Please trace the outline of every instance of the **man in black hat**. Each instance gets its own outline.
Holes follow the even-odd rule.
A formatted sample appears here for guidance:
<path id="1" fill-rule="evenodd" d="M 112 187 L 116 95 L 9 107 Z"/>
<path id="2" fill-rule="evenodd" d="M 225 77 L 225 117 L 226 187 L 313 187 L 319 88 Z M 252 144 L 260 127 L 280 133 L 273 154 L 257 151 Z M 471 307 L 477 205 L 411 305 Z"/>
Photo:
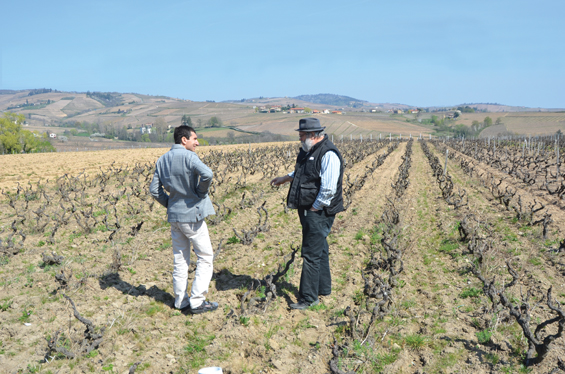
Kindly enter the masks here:
<path id="1" fill-rule="evenodd" d="M 303 265 L 299 290 L 299 299 L 297 303 L 289 305 L 293 309 L 305 309 L 319 303 L 318 295 L 325 296 L 331 294 L 331 276 L 329 262 L 329 247 L 326 239 L 330 231 L 337 213 L 343 211 L 342 183 L 344 167 L 344 162 L 339 151 L 323 132 L 324 128 L 316 117 L 300 119 L 298 132 L 302 147 L 298 155 L 294 171 L 287 175 L 275 178 L 271 181 L 271 185 L 278 186 L 291 181 L 287 202 L 288 208 L 297 209 L 302 227 L 302 251 Z"/>

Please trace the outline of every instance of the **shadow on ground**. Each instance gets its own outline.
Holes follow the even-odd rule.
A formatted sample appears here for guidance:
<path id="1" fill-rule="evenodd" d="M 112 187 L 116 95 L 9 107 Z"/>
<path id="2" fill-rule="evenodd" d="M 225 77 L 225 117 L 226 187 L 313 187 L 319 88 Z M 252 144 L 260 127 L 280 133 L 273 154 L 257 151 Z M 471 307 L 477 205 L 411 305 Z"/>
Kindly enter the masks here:
<path id="1" fill-rule="evenodd" d="M 147 295 L 155 300 L 163 303 L 172 308 L 174 308 L 174 296 L 154 285 L 151 285 L 148 289 L 146 285 L 142 284 L 135 286 L 125 281 L 121 278 L 119 273 L 110 273 L 99 278 L 99 284 L 101 289 L 104 290 L 110 287 L 114 288 L 126 295 L 130 295 L 136 297 L 143 295 Z"/>

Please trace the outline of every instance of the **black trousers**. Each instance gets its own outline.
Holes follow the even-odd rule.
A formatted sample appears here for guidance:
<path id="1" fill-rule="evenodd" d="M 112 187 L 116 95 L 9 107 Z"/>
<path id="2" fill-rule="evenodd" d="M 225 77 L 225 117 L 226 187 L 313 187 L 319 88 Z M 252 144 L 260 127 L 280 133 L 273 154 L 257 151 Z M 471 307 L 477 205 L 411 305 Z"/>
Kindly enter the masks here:
<path id="1" fill-rule="evenodd" d="M 301 256 L 303 259 L 303 264 L 299 290 L 299 297 L 310 303 L 318 300 L 318 295 L 329 295 L 331 292 L 331 277 L 329 261 L 329 246 L 326 239 L 330 232 L 336 215 L 327 215 L 324 210 L 314 211 L 298 209 L 299 216 L 302 227 L 302 249 Z"/>

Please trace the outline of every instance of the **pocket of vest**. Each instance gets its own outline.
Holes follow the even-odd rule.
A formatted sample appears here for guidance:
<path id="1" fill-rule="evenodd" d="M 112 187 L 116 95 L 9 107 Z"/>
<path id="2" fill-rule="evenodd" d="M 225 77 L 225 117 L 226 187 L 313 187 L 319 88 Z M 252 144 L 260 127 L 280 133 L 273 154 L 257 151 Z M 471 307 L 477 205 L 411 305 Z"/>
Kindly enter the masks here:
<path id="1" fill-rule="evenodd" d="M 299 205 L 302 206 L 311 206 L 315 201 L 318 194 L 318 189 L 316 188 L 307 188 L 301 187 L 300 190 L 300 194 Z"/>

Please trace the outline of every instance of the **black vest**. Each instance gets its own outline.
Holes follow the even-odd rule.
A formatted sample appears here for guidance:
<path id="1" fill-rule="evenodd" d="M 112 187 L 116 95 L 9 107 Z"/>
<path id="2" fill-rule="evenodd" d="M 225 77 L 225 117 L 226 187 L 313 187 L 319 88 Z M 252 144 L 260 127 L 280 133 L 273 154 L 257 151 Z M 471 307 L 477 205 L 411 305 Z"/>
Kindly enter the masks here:
<path id="1" fill-rule="evenodd" d="M 298 155 L 295 167 L 294 178 L 290 187 L 287 199 L 287 204 L 289 208 L 294 209 L 302 208 L 309 209 L 315 201 L 320 189 L 321 181 L 320 173 L 322 158 L 326 152 L 331 151 L 335 152 L 339 158 L 340 162 L 340 174 L 338 180 L 336 192 L 329 206 L 323 208 L 328 215 L 333 215 L 344 210 L 342 192 L 342 182 L 344 170 L 344 161 L 339 151 L 326 135 L 323 140 L 313 146 L 313 148 L 308 153 L 301 149 Z"/>

